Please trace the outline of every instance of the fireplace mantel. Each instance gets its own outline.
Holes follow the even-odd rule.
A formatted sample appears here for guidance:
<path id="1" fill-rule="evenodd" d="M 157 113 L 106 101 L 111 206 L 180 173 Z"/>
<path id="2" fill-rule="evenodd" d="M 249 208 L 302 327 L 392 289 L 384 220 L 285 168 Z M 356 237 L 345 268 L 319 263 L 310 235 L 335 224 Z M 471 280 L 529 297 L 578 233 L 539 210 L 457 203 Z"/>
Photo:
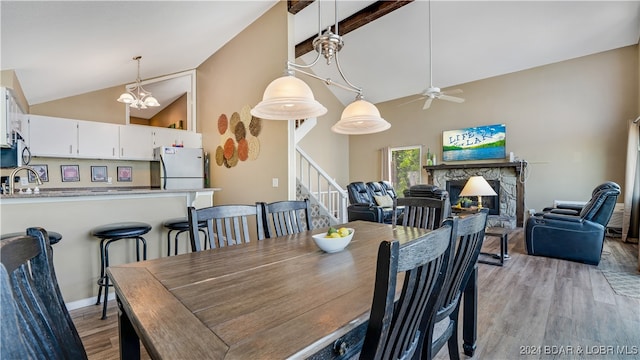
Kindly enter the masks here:
<path id="1" fill-rule="evenodd" d="M 516 162 L 500 162 L 478 163 L 450 164 L 445 164 L 426 166 L 423 167 L 428 175 L 428 183 L 435 185 L 442 186 L 445 184 L 440 184 L 444 177 L 448 179 L 460 179 L 465 172 L 467 176 L 476 175 L 482 175 L 486 177 L 489 174 L 496 174 L 496 172 L 502 174 L 509 173 L 515 175 L 515 179 L 510 181 L 515 182 L 515 222 L 517 227 L 522 227 L 524 222 L 524 212 L 525 184 L 519 180 L 522 174 L 525 170 L 527 163 L 518 161 Z M 434 181 L 437 176 L 438 181 Z M 462 175 L 459 171 L 463 171 Z"/>
<path id="2" fill-rule="evenodd" d="M 482 163 L 449 164 L 444 164 L 428 166 L 422 167 L 426 170 L 431 178 L 434 170 L 465 169 L 484 168 L 502 168 L 509 167 L 513 168 L 517 176 L 520 176 L 520 173 L 526 168 L 527 162 L 504 162 Z"/>

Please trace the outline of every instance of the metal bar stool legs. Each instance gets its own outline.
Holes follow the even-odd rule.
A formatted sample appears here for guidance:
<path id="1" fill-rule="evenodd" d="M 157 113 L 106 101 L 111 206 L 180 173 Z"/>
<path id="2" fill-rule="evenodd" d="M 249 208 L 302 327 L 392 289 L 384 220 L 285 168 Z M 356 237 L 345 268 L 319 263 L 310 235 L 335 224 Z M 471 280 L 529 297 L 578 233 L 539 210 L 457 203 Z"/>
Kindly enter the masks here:
<path id="1" fill-rule="evenodd" d="M 97 283 L 99 286 L 99 290 L 96 305 L 100 305 L 100 301 L 102 290 L 104 287 L 103 310 L 101 319 L 106 319 L 106 315 L 108 298 L 109 287 L 112 286 L 109 282 L 109 278 L 105 271 L 109 266 L 109 247 L 113 242 L 124 239 L 135 239 L 136 243 L 136 261 L 140 261 L 140 245 L 142 242 L 142 250 L 143 260 L 146 260 L 147 256 L 147 247 L 146 240 L 140 236 L 136 236 L 134 237 L 125 237 L 109 239 L 103 239 L 101 242 L 101 276 Z"/>
<path id="2" fill-rule="evenodd" d="M 163 226 L 168 229 L 167 236 L 167 256 L 171 256 L 171 237 L 173 232 L 176 231 L 174 238 L 174 255 L 178 255 L 178 243 L 179 235 L 189 230 L 189 224 L 187 218 L 173 218 L 175 219 L 170 219 L 163 222 Z M 208 248 L 207 233 L 206 231 L 207 227 L 207 222 L 201 222 L 198 229 L 204 236 L 205 240 L 204 249 Z"/>
<path id="3" fill-rule="evenodd" d="M 151 227 L 149 224 L 137 222 L 125 222 L 121 223 L 116 223 L 100 226 L 92 229 L 91 235 L 100 238 L 100 276 L 97 282 L 99 288 L 96 305 L 100 304 L 102 297 L 103 303 L 102 319 L 106 319 L 106 315 L 109 287 L 113 285 L 109 283 L 109 278 L 106 270 L 109 266 L 109 248 L 112 243 L 124 239 L 134 239 L 136 250 L 136 261 L 140 261 L 140 250 L 142 244 L 142 259 L 147 260 L 147 247 L 146 240 L 142 236 L 150 231 Z M 104 287 L 104 296 L 102 292 Z"/>

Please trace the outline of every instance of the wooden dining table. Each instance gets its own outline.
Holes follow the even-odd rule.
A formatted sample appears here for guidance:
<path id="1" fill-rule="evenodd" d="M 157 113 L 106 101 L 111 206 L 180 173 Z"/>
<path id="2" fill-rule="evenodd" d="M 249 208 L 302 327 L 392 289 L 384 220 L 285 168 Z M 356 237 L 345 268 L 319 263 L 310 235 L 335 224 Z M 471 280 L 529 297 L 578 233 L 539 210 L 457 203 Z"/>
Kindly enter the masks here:
<path id="1" fill-rule="evenodd" d="M 340 226 L 353 228 L 355 232 L 352 240 L 343 251 L 326 254 L 315 245 L 311 235 L 326 232 L 327 228 L 204 251 L 109 267 L 108 274 L 114 286 L 119 309 L 119 327 L 120 355 L 122 359 L 139 359 L 141 342 L 152 359 L 274 359 L 319 357 L 337 358 L 354 350 L 366 330 L 373 294 L 378 246 L 381 241 L 396 239 L 403 243 L 411 241 L 429 230 L 407 227 L 399 227 L 364 221 L 354 221 Z M 475 273 L 465 293 L 463 336 L 465 352 L 475 350 Z"/>

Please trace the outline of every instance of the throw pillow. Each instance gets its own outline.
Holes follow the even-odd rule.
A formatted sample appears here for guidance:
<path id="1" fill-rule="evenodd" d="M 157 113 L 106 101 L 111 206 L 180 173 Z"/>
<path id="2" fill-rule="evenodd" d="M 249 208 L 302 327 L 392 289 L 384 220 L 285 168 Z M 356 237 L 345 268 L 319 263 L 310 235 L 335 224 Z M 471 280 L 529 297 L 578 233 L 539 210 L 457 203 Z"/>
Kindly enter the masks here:
<path id="1" fill-rule="evenodd" d="M 390 195 L 386 194 L 388 195 L 376 196 L 374 194 L 374 199 L 378 206 L 385 207 L 393 207 L 393 200 Z"/>

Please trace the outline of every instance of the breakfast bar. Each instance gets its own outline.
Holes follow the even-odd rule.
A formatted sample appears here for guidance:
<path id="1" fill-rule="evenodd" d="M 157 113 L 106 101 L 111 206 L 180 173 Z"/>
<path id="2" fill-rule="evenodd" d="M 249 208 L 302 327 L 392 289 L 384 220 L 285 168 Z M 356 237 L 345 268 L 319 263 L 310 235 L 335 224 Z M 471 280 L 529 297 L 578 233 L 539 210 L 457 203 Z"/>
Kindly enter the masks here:
<path id="1" fill-rule="evenodd" d="M 54 263 L 60 288 L 65 301 L 70 308 L 82 307 L 94 303 L 97 292 L 96 282 L 100 274 L 99 240 L 90 235 L 91 229 L 99 225 L 127 221 L 137 221 L 151 224 L 152 230 L 145 235 L 148 245 L 148 259 L 166 256 L 166 232 L 161 223 L 168 218 L 186 217 L 187 206 L 205 207 L 213 205 L 213 194 L 221 189 L 213 188 L 182 190 L 163 190 L 144 188 L 112 188 L 108 189 L 43 189 L 39 195 L 0 195 L 2 233 L 24 232 L 27 227 L 36 226 L 60 233 L 63 239 L 54 246 Z M 135 261 L 134 250 L 125 247 L 133 244 L 115 244 L 111 252 L 111 264 L 117 264 Z M 187 252 L 187 241 L 180 244 L 180 252 Z"/>

